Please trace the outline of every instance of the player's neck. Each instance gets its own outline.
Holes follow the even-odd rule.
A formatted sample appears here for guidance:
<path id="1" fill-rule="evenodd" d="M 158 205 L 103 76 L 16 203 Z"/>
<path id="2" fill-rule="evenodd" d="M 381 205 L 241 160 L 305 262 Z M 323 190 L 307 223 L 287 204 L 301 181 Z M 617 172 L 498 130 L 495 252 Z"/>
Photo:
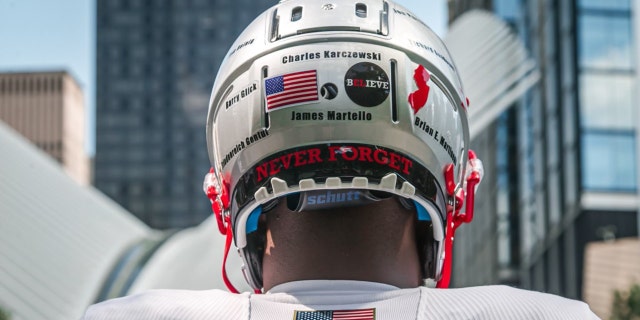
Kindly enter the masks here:
<path id="1" fill-rule="evenodd" d="M 418 286 L 421 281 L 420 265 L 415 242 L 415 215 L 402 207 L 393 198 L 367 206 L 326 211 L 299 213 L 290 212 L 283 207 L 276 209 L 267 215 L 267 245 L 263 262 L 263 280 L 266 291 L 278 284 L 301 280 L 357 280 L 383 283 L 405 288 Z"/>

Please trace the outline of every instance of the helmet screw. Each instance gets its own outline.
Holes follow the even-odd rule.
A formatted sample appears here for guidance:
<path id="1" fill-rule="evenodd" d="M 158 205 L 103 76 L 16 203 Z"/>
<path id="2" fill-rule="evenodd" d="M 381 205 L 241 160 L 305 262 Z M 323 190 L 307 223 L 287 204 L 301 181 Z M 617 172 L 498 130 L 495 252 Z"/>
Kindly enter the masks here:
<path id="1" fill-rule="evenodd" d="M 333 10 L 335 7 L 335 5 L 333 4 L 324 4 L 322 7 L 323 10 Z"/>

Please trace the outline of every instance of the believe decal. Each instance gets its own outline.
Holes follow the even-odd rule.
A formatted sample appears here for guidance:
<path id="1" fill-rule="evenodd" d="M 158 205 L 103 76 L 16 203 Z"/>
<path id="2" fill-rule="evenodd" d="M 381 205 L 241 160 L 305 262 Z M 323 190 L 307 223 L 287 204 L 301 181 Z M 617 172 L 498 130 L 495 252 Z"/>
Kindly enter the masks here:
<path id="1" fill-rule="evenodd" d="M 351 67 L 345 75 L 344 84 L 347 95 L 354 103 L 364 107 L 373 107 L 379 105 L 388 98 L 390 90 L 390 83 L 387 75 L 381 67 L 369 62 L 361 62 Z"/>

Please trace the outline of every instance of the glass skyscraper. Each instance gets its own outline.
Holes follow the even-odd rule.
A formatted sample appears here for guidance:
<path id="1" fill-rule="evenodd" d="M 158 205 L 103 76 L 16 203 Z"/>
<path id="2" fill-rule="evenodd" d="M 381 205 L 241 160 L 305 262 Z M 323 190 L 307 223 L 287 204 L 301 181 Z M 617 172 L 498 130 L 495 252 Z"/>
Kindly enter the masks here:
<path id="1" fill-rule="evenodd" d="M 250 21 L 276 1 L 268 0 L 98 0 L 97 5 L 97 87 L 95 178 L 95 186 L 151 226 L 162 229 L 186 227 L 199 223 L 211 213 L 210 204 L 202 192 L 202 180 L 209 168 L 205 137 L 205 126 L 208 101 L 217 69 L 232 42 Z"/>
<path id="2" fill-rule="evenodd" d="M 506 283 L 574 298 L 581 299 L 584 252 L 588 242 L 638 235 L 637 148 L 638 107 L 637 45 L 633 28 L 637 9 L 630 0 L 543 0 L 531 1 L 495 0 L 485 7 L 507 21 L 522 41 L 537 64 L 542 76 L 539 82 L 491 126 L 474 140 L 473 146 L 494 176 L 481 184 L 478 197 L 487 197 L 474 216 L 484 222 L 461 229 L 456 243 L 454 284 L 458 286 L 485 283 Z"/>
<path id="3" fill-rule="evenodd" d="M 637 112 L 634 106 L 636 56 L 632 55 L 633 49 L 630 1 L 592 1 L 583 0 L 579 2 L 577 27 L 578 33 L 578 71 L 580 110 L 580 128 L 582 145 L 581 158 L 583 159 L 581 183 L 585 190 L 593 191 L 635 192 L 637 183 L 636 178 L 636 148 L 635 135 L 637 119 Z"/>

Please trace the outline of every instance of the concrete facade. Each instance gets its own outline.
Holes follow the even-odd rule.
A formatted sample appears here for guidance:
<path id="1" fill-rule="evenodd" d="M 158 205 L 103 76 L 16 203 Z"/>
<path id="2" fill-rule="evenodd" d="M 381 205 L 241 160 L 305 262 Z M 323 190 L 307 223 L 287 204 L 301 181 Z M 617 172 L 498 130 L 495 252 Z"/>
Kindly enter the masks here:
<path id="1" fill-rule="evenodd" d="M 640 243 L 640 239 L 636 238 L 624 238 L 622 239 L 612 240 L 600 242 L 595 242 L 588 244 L 585 253 L 584 287 L 583 292 L 584 299 L 596 314 L 603 319 L 609 319 L 611 314 L 615 290 L 622 293 L 628 292 L 632 284 L 640 284 Z"/>
<path id="2" fill-rule="evenodd" d="M 66 172 L 82 185 L 90 185 L 91 179 L 90 160 L 85 150 L 86 128 L 85 106 L 82 89 L 73 77 L 64 71 L 52 72 L 6 73 L 0 74 L 0 119 L 58 161 L 64 168 Z"/>

